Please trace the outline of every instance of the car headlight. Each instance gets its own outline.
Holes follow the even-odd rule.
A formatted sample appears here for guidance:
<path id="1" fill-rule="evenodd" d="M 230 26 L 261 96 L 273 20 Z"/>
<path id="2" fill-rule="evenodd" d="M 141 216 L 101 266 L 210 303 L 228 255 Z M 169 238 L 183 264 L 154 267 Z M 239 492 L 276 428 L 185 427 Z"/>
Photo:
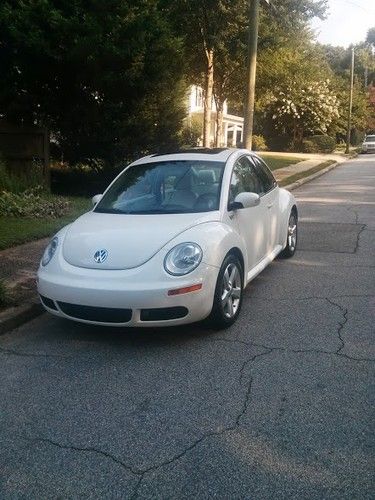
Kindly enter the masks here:
<path id="1" fill-rule="evenodd" d="M 56 249 L 58 245 L 58 238 L 54 237 L 49 243 L 44 252 L 41 262 L 42 266 L 46 266 L 50 261 L 55 253 Z"/>
<path id="2" fill-rule="evenodd" d="M 201 247 L 195 243 L 188 242 L 179 244 L 169 251 L 164 260 L 164 267 L 167 272 L 172 275 L 177 276 L 185 275 L 193 271 L 201 262 L 203 254 Z"/>

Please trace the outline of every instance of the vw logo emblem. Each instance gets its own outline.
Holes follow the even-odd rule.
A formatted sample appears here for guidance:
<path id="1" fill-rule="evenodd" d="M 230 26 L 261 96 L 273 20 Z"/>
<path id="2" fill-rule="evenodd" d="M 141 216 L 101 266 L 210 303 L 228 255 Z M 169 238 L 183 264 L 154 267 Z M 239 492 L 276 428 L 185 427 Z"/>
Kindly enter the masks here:
<path id="1" fill-rule="evenodd" d="M 94 259 L 96 263 L 100 264 L 104 262 L 107 258 L 108 254 L 108 251 L 105 249 L 100 249 L 102 250 L 97 250 L 94 255 Z"/>

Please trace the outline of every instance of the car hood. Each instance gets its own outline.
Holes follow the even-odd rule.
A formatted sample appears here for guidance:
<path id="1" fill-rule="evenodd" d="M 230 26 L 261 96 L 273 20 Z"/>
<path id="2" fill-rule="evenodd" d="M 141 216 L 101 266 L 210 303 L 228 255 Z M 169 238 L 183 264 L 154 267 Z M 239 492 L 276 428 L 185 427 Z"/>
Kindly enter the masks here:
<path id="1" fill-rule="evenodd" d="M 63 257 L 69 264 L 79 267 L 101 269 L 128 269 L 140 266 L 149 260 L 164 246 L 182 232 L 196 225 L 219 220 L 219 211 L 195 214 L 132 215 L 124 214 L 107 214 L 92 212 L 85 214 L 75 221 L 68 229 L 63 242 Z M 103 262 L 99 263 L 95 261 L 94 256 L 96 251 L 107 250 L 107 256 Z"/>

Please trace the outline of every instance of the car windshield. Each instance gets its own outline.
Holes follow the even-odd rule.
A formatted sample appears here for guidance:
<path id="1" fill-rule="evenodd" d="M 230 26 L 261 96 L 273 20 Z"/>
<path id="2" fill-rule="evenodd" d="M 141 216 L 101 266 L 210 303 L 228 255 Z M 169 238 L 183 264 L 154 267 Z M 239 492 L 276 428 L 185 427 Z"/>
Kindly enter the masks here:
<path id="1" fill-rule="evenodd" d="M 365 142 L 375 142 L 375 135 L 370 135 L 372 136 L 368 136 L 365 138 Z"/>
<path id="2" fill-rule="evenodd" d="M 137 165 L 128 169 L 114 182 L 94 209 L 94 212 L 124 214 L 167 214 L 204 212 L 218 210 L 219 206 L 222 177 L 225 164 L 221 162 L 192 160 L 186 161 L 164 161 Z"/>

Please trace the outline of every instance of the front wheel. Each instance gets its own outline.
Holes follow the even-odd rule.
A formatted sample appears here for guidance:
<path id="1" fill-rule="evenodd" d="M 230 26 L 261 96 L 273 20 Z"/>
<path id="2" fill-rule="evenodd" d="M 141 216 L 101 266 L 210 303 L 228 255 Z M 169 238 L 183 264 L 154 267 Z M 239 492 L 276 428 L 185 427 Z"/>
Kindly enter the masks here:
<path id="1" fill-rule="evenodd" d="M 210 325 L 217 329 L 223 329 L 228 327 L 234 323 L 238 316 L 242 305 L 243 285 L 243 272 L 242 267 L 237 257 L 230 253 L 224 260 L 219 272 L 215 292 L 212 311 L 208 319 Z"/>
<path id="2" fill-rule="evenodd" d="M 285 249 L 281 252 L 280 256 L 284 258 L 289 258 L 293 256 L 296 250 L 297 244 L 297 232 L 298 228 L 297 227 L 298 222 L 295 212 L 291 212 L 288 223 L 287 236 L 287 243 Z"/>

